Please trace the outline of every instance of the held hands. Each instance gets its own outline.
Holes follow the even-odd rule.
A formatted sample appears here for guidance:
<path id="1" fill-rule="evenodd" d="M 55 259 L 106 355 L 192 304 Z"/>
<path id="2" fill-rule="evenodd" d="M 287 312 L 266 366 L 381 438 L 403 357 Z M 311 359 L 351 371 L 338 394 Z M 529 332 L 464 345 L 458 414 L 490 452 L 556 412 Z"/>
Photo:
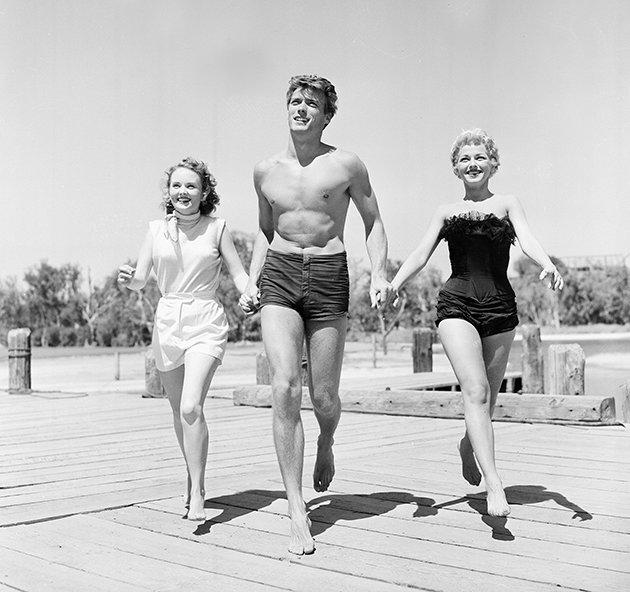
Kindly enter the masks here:
<path id="1" fill-rule="evenodd" d="M 564 285 L 564 281 L 562 277 L 558 271 L 555 266 L 543 268 L 539 276 L 539 280 L 544 280 L 548 276 L 552 276 L 548 278 L 548 287 L 553 290 L 562 290 Z"/>
<path id="2" fill-rule="evenodd" d="M 128 286 L 135 274 L 136 269 L 128 264 L 126 264 L 119 267 L 118 275 L 117 280 L 118 283 L 124 286 Z"/>
<path id="3" fill-rule="evenodd" d="M 389 306 L 397 295 L 395 290 L 389 282 L 383 278 L 375 277 L 373 275 L 371 282 L 369 294 L 372 308 L 376 307 L 382 311 L 385 307 Z"/>
<path id="4" fill-rule="evenodd" d="M 255 285 L 247 284 L 245 291 L 241 295 L 239 299 L 239 305 L 246 316 L 249 316 L 255 313 L 259 308 L 259 301 L 260 293 L 258 287 Z"/>

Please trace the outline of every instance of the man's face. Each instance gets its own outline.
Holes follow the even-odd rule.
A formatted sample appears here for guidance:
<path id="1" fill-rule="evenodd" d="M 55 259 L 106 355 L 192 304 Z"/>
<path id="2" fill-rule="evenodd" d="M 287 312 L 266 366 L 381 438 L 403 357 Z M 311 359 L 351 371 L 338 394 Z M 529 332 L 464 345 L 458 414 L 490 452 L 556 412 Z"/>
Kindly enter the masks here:
<path id="1" fill-rule="evenodd" d="M 292 94 L 288 104 L 288 117 L 289 129 L 294 132 L 309 132 L 317 131 L 321 132 L 330 120 L 330 117 L 324 113 L 325 101 L 325 97 L 324 93 L 316 90 L 297 88 Z"/>

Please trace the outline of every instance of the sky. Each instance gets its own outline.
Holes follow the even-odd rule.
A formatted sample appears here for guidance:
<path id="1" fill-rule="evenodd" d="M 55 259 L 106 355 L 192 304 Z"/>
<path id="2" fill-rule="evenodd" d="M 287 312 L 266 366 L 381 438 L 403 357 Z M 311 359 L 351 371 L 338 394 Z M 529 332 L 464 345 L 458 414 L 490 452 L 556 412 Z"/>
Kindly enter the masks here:
<path id="1" fill-rule="evenodd" d="M 188 154 L 206 161 L 217 178 L 221 204 L 217 213 L 234 230 L 254 233 L 258 227 L 256 199 L 251 180 L 255 163 L 287 146 L 285 91 L 291 75 L 311 72 L 327 77 L 337 86 L 339 111 L 324 133 L 324 141 L 356 153 L 367 166 L 389 238 L 390 257 L 402 259 L 417 245 L 436 206 L 462 198 L 462 185 L 451 172 L 449 153 L 454 137 L 464 129 L 480 126 L 496 138 L 502 165 L 490 184 L 493 192 L 515 194 L 522 202 L 533 231 L 548 252 L 558 257 L 630 253 L 630 181 L 630 3 L 625 0 L 459 0 L 449 1 L 403 0 L 211 0 L 0 0 L 0 161 L 2 168 L 0 255 L 0 279 L 22 274 L 45 258 L 50 264 L 76 263 L 97 282 L 136 255 L 149 221 L 160 217 L 162 172 Z M 366 258 L 361 219 L 352 207 L 345 232 L 349 256 L 358 262 Z M 431 263 L 447 272 L 447 249 L 442 243 Z"/>

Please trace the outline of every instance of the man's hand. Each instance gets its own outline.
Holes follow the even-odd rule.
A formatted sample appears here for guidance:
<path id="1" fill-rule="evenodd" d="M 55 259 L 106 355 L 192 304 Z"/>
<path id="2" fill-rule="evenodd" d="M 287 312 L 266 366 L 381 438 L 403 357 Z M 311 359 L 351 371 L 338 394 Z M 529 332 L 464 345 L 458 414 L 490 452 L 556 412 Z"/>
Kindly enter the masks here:
<path id="1" fill-rule="evenodd" d="M 260 302 L 259 301 L 260 293 L 258 287 L 254 284 L 248 283 L 243 294 L 241 294 L 239 301 L 239 305 L 243 311 L 248 316 L 254 314 L 258 310 Z"/>
<path id="2" fill-rule="evenodd" d="M 371 306 L 382 309 L 390 305 L 393 300 L 396 296 L 396 293 L 391 284 L 383 278 L 375 277 L 373 276 L 371 280 L 370 293 Z"/>

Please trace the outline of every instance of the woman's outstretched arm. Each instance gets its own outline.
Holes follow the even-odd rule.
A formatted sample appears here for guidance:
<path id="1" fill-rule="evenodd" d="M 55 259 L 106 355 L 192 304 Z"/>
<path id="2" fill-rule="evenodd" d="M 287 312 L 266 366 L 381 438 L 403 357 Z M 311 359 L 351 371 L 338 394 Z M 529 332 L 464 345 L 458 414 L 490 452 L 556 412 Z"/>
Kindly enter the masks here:
<path id="1" fill-rule="evenodd" d="M 151 231 L 149 229 L 141 246 L 136 266 L 135 268 L 127 264 L 120 266 L 117 280 L 119 284 L 123 285 L 132 290 L 141 290 L 146 284 L 153 266 L 152 261 L 152 244 L 153 240 Z"/>
<path id="2" fill-rule="evenodd" d="M 440 233 L 448 212 L 448 208 L 443 206 L 438 208 L 434 214 L 424 235 L 416 249 L 410 254 L 401 266 L 392 281 L 392 286 L 397 292 L 412 277 L 424 268 L 438 244 L 440 239 Z"/>
<path id="3" fill-rule="evenodd" d="M 518 199 L 513 196 L 509 196 L 506 201 L 506 207 L 508 215 L 513 226 L 519 243 L 524 254 L 541 266 L 542 270 L 539 277 L 541 280 L 550 275 L 549 287 L 555 290 L 563 288 L 564 282 L 556 267 L 553 263 L 531 231 L 525 215 L 524 209 Z"/>

